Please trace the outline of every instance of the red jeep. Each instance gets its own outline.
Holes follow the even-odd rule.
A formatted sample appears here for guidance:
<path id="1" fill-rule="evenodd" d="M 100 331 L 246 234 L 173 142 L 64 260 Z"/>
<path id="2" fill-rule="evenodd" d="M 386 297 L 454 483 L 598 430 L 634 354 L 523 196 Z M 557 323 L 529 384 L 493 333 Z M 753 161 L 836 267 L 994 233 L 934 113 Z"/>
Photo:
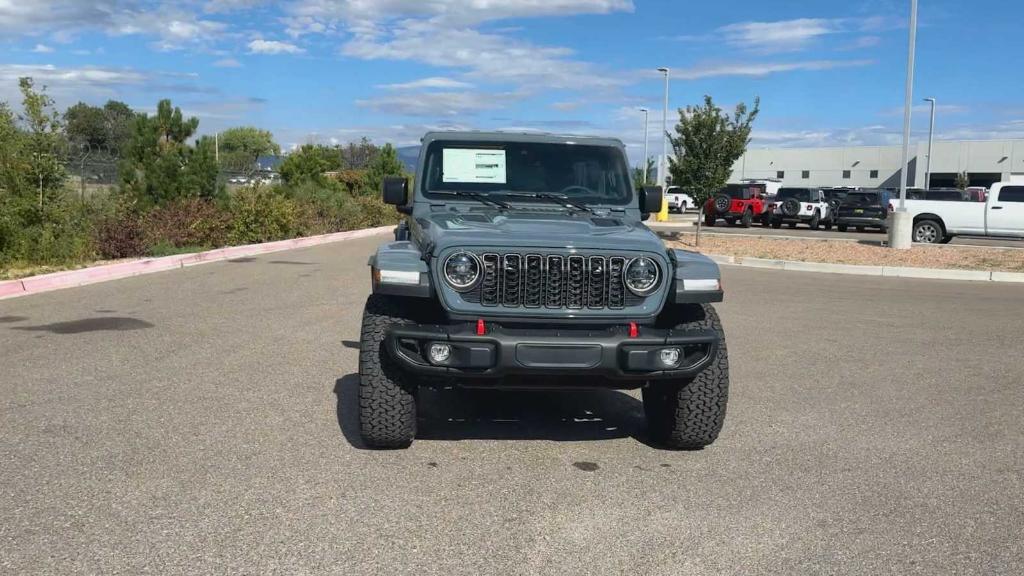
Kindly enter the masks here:
<path id="1" fill-rule="evenodd" d="M 738 221 L 742 227 L 750 227 L 753 222 L 757 221 L 767 226 L 770 222 L 771 214 L 767 209 L 768 203 L 766 199 L 766 185 L 759 183 L 729 184 L 721 191 L 706 202 L 704 206 L 704 222 L 706 226 L 714 226 L 718 219 L 723 219 L 730 225 L 735 225 Z"/>

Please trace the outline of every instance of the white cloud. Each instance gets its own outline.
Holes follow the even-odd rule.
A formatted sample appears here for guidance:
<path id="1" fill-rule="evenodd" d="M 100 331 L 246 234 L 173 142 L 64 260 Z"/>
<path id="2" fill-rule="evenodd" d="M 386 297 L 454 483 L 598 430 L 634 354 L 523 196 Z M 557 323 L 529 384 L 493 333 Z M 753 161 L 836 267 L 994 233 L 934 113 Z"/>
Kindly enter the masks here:
<path id="1" fill-rule="evenodd" d="M 292 23 L 296 25 L 295 32 L 318 32 L 342 24 L 365 32 L 381 21 L 404 19 L 432 19 L 462 26 L 505 19 L 577 15 L 582 14 L 606 14 L 616 12 L 630 12 L 634 10 L 633 0 L 296 0 L 288 8 Z M 315 24 L 319 30 L 301 30 Z"/>
<path id="2" fill-rule="evenodd" d="M 672 70 L 671 75 L 672 79 L 691 80 L 724 76 L 744 76 L 757 77 L 769 75 L 775 73 L 795 71 L 820 71 L 841 68 L 866 66 L 874 64 L 874 60 L 865 60 L 819 60 L 788 62 L 761 62 L 706 64 L 693 67 Z"/>
<path id="3" fill-rule="evenodd" d="M 719 32 L 724 34 L 726 42 L 737 47 L 765 52 L 793 51 L 803 49 L 813 40 L 822 36 L 842 31 L 842 20 L 831 19 L 801 18 L 790 20 L 771 22 L 746 22 L 733 24 L 718 28 Z"/>
<path id="4" fill-rule="evenodd" d="M 56 85 L 97 86 L 108 87 L 112 86 L 142 84 L 150 77 L 146 74 L 135 70 L 98 67 L 62 68 L 51 65 L 32 65 L 9 64 L 0 66 L 0 82 L 16 82 L 21 77 L 32 77 L 39 85 Z"/>
<path id="5" fill-rule="evenodd" d="M 249 52 L 253 54 L 267 54 L 271 55 L 284 54 L 301 54 L 306 50 L 292 43 L 270 40 L 256 39 L 248 43 Z"/>
<path id="6" fill-rule="evenodd" d="M 242 67 L 242 65 L 237 59 L 231 58 L 225 58 L 214 61 L 212 66 L 223 68 L 235 68 Z"/>
<path id="7" fill-rule="evenodd" d="M 565 112 L 577 110 L 579 108 L 584 104 L 578 101 L 565 101 L 563 102 L 555 102 L 550 104 L 550 108 L 556 110 Z"/>
<path id="8" fill-rule="evenodd" d="M 52 47 L 42 44 L 36 44 L 32 51 L 32 52 L 37 53 L 51 53 L 55 51 Z"/>
<path id="9" fill-rule="evenodd" d="M 470 28 L 453 28 L 433 21 L 409 20 L 397 24 L 393 31 L 385 35 L 367 34 L 358 35 L 343 46 L 343 53 L 348 56 L 369 60 L 383 59 L 416 61 L 439 67 L 466 69 L 465 75 L 473 79 L 493 83 L 512 83 L 537 89 L 546 88 L 587 89 L 616 87 L 627 83 L 620 76 L 597 70 L 592 64 L 571 59 L 572 51 L 566 48 L 541 46 L 495 34 L 484 33 Z"/>
<path id="10" fill-rule="evenodd" d="M 443 117 L 452 117 L 469 116 L 481 111 L 499 109 L 509 102 L 519 99 L 522 95 L 507 93 L 497 94 L 478 92 L 420 92 L 379 96 L 372 99 L 357 100 L 357 105 L 383 113 L 408 116 Z"/>
<path id="11" fill-rule="evenodd" d="M 403 83 L 388 84 L 377 86 L 380 88 L 391 90 L 439 89 L 460 89 L 472 87 L 472 84 L 445 77 L 428 77 L 417 80 Z"/>

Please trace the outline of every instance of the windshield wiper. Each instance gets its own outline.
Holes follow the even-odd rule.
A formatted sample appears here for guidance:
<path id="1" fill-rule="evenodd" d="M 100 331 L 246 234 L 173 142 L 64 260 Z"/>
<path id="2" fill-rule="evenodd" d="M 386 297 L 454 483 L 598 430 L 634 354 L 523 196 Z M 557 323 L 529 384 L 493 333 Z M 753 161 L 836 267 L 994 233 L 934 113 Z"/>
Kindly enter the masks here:
<path id="1" fill-rule="evenodd" d="M 486 205 L 493 205 L 503 209 L 512 209 L 511 205 L 503 201 L 492 198 L 488 195 L 472 191 L 430 191 L 431 194 L 448 195 L 463 198 L 468 198 L 476 200 Z"/>
<path id="2" fill-rule="evenodd" d="M 550 193 L 512 192 L 502 192 L 501 194 L 507 197 L 530 198 L 542 199 L 547 200 L 553 203 L 559 204 L 567 208 L 573 208 L 584 212 L 595 213 L 592 209 L 586 205 L 569 200 L 566 196 L 557 194 Z"/>

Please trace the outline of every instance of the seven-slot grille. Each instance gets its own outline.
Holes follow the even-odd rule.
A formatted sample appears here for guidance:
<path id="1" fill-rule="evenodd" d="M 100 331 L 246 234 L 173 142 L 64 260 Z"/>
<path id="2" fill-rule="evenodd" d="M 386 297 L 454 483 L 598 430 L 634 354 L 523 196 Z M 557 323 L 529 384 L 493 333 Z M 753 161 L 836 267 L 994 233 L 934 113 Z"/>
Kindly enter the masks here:
<path id="1" fill-rule="evenodd" d="M 469 300 L 492 306 L 538 308 L 599 309 L 620 309 L 637 301 L 623 285 L 623 271 L 628 261 L 627 257 L 617 256 L 521 254 L 485 253 L 479 256 L 482 264 L 482 277 L 477 288 L 463 295 Z"/>

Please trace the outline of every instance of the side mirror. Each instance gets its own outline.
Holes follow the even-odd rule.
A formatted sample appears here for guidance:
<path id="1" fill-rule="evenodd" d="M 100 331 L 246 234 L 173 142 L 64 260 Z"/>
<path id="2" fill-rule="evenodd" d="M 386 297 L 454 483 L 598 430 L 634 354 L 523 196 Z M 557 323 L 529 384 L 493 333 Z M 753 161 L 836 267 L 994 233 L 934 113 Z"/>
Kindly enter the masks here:
<path id="1" fill-rule="evenodd" d="M 392 177 L 384 177 L 382 188 L 382 198 L 384 203 L 389 205 L 402 206 L 406 204 L 408 200 L 408 180 L 404 177 Z"/>
<path id="2" fill-rule="evenodd" d="M 663 192 L 661 186 L 644 186 L 640 192 L 640 212 L 645 214 L 656 213 L 661 211 L 663 200 Z"/>

